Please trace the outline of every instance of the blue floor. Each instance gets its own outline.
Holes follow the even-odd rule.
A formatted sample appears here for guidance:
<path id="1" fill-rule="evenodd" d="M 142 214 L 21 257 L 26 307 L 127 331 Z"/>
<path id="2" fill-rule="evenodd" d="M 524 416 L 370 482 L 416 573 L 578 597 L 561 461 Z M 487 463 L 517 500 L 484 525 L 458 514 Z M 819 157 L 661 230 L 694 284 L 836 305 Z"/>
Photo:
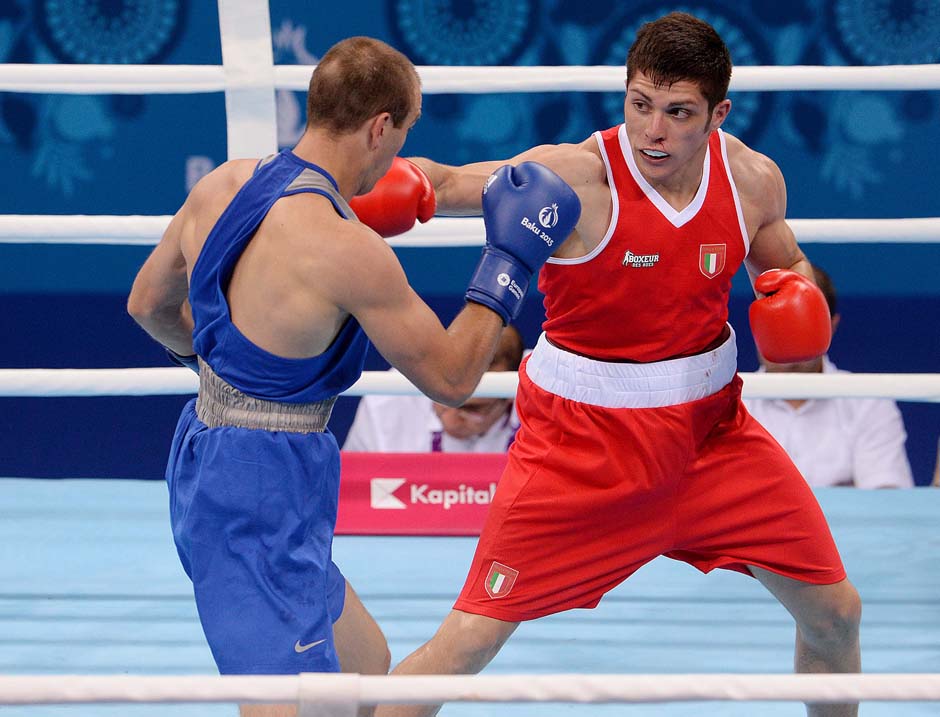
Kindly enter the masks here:
<path id="1" fill-rule="evenodd" d="M 189 584 L 177 561 L 168 526 L 165 485 L 156 481 L 0 479 L 0 674 L 212 674 L 216 671 L 201 633 Z M 755 580 L 723 570 L 704 576 L 683 564 L 660 558 L 606 597 L 598 609 L 554 616 L 523 625 L 489 668 L 488 673 L 787 673 L 791 668 L 793 629 L 789 616 Z M 864 668 L 871 672 L 937 672 L 940 662 L 940 489 L 873 492 L 833 489 L 818 492 L 851 577 L 865 604 L 862 639 Z M 474 539 L 339 537 L 334 545 L 337 561 L 385 631 L 396 663 L 432 634 L 460 588 L 474 545 Z M 681 715 L 803 715 L 799 703 L 656 704 L 652 705 L 449 705 L 442 716 L 627 715 L 677 717 Z M 0 706 L 0 714 L 11 717 L 162 715 L 235 717 L 237 710 L 229 705 Z M 940 704 L 871 703 L 862 706 L 862 716 L 940 715 Z"/>

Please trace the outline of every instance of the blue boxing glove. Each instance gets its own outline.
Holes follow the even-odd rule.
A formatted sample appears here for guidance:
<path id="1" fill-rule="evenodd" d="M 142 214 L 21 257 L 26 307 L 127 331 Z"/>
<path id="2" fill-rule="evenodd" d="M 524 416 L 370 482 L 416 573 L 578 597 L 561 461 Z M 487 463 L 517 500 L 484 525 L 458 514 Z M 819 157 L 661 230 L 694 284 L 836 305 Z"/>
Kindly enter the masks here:
<path id="1" fill-rule="evenodd" d="M 181 355 L 166 347 L 164 347 L 170 361 L 179 366 L 191 369 L 198 375 L 199 373 L 198 359 L 197 355 Z"/>
<path id="2" fill-rule="evenodd" d="M 521 308 L 532 274 L 537 271 L 573 230 L 580 216 L 581 206 L 578 196 L 566 182 L 545 166 L 534 162 L 525 162 L 516 166 L 504 165 L 490 176 L 483 190 L 482 206 L 486 235 L 486 245 L 466 292 L 467 300 L 487 306 L 500 315 L 506 325 L 516 318 Z"/>

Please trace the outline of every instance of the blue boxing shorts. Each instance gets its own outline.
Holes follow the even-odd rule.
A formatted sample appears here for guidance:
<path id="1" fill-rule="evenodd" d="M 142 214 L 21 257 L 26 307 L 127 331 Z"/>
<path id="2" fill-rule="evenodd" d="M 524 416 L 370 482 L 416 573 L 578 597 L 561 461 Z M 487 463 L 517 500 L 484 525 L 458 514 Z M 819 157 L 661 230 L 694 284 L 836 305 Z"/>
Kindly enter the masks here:
<path id="1" fill-rule="evenodd" d="M 302 672 L 337 672 L 340 668 L 331 628 L 344 607 L 345 579 L 332 561 L 331 552 L 339 492 L 339 450 L 332 433 L 299 433 L 252 430 L 228 426 L 209 428 L 196 417 L 194 398 L 184 407 L 174 435 L 166 473 L 172 530 L 182 565 L 192 581 L 200 621 L 221 674 L 296 674 Z"/>

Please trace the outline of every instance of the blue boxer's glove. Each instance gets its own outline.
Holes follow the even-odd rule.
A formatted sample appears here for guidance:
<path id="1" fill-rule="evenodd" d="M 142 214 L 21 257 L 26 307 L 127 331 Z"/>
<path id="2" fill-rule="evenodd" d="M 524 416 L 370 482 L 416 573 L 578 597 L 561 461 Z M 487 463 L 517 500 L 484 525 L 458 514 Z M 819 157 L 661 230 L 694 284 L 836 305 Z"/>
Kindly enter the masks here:
<path id="1" fill-rule="evenodd" d="M 486 236 L 486 245 L 466 292 L 467 300 L 482 304 L 496 311 L 507 325 L 517 317 L 527 290 L 530 278 L 570 234 L 580 217 L 581 207 L 579 198 L 568 184 L 546 166 L 533 162 L 524 162 L 515 167 L 508 165 L 501 167 L 489 177 L 483 191 L 482 205 Z"/>
<path id="2" fill-rule="evenodd" d="M 166 347 L 164 347 L 170 361 L 179 366 L 191 369 L 198 375 L 199 373 L 198 358 L 196 354 L 190 355 L 181 355 Z"/>

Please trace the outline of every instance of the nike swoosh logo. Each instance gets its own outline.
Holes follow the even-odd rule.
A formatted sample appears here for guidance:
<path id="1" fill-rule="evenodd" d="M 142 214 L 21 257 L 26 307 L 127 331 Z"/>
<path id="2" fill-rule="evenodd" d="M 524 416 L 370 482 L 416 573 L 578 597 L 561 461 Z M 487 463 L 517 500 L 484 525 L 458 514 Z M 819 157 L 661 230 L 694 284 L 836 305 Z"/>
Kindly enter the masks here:
<path id="1" fill-rule="evenodd" d="M 301 644 L 299 640 L 295 642 L 294 649 L 296 653 L 302 653 L 316 646 L 325 642 L 325 638 L 305 645 Z"/>

